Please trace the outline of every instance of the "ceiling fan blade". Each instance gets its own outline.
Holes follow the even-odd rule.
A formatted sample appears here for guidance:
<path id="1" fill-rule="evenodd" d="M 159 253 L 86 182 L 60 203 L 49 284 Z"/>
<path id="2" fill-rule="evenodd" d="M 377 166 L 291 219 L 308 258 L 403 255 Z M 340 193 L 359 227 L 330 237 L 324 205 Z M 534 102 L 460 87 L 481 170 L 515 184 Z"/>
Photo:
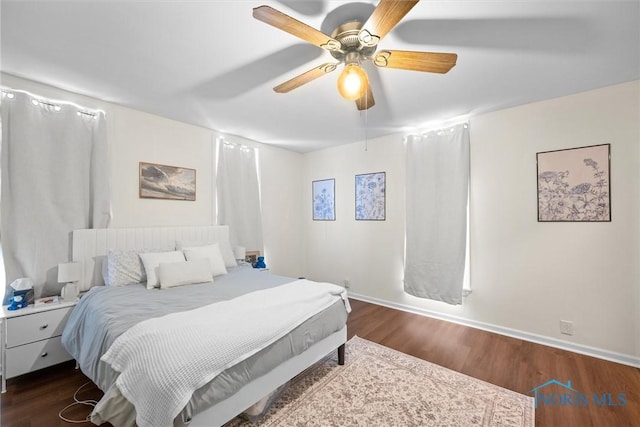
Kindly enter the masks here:
<path id="1" fill-rule="evenodd" d="M 331 51 L 343 49 L 341 43 L 337 40 L 277 10 L 265 5 L 253 8 L 253 17 L 259 20 L 291 34 L 324 49 Z"/>
<path id="2" fill-rule="evenodd" d="M 373 63 L 379 67 L 393 68 L 417 71 L 440 73 L 444 74 L 456 65 L 457 58 L 457 54 L 449 53 L 439 53 L 391 50 L 385 50 L 377 53 L 373 59 Z"/>
<path id="3" fill-rule="evenodd" d="M 374 106 L 375 102 L 370 83 L 367 87 L 367 92 L 362 97 L 355 101 L 356 103 L 357 109 L 361 111 L 366 110 Z"/>
<path id="4" fill-rule="evenodd" d="M 335 70 L 338 64 L 336 63 L 325 63 L 293 78 L 275 87 L 274 91 L 278 93 L 286 93 Z"/>
<path id="5" fill-rule="evenodd" d="M 381 39 L 417 4 L 419 0 L 381 0 L 376 8 L 368 19 L 359 33 L 358 38 L 361 44 L 368 47 L 376 46 Z"/>

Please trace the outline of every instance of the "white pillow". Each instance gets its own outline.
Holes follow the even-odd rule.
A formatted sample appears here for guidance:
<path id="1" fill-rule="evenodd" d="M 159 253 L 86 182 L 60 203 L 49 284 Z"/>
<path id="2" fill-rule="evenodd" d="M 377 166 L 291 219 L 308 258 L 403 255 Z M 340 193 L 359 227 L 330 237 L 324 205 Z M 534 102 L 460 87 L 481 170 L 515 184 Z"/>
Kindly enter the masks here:
<path id="1" fill-rule="evenodd" d="M 220 250 L 225 263 L 225 267 L 233 267 L 237 266 L 237 262 L 229 241 L 227 240 L 221 240 L 217 242 L 220 246 Z"/>
<path id="2" fill-rule="evenodd" d="M 185 261 L 184 255 L 182 251 L 173 251 L 169 252 L 158 252 L 140 253 L 140 257 L 142 260 L 145 270 L 147 278 L 147 288 L 151 289 L 155 287 L 159 287 L 158 274 L 158 268 L 161 263 L 181 262 Z"/>
<path id="3" fill-rule="evenodd" d="M 220 251 L 222 255 L 226 267 L 232 267 L 237 266 L 236 259 L 228 239 L 218 239 L 220 240 L 203 242 L 201 241 L 176 241 L 176 249 L 180 250 L 186 247 L 194 247 L 212 245 L 210 244 L 218 243 L 220 247 Z"/>
<path id="4" fill-rule="evenodd" d="M 227 274 L 223 257 L 221 253 L 219 244 L 215 243 L 215 244 L 204 246 L 187 247 L 183 248 L 184 255 L 187 261 L 205 259 L 209 261 L 211 273 L 214 277 L 220 275 Z"/>
<path id="5" fill-rule="evenodd" d="M 158 267 L 158 275 L 161 289 L 190 284 L 209 282 L 213 281 L 210 264 L 207 259 L 196 259 L 196 260 L 166 263 L 160 263 Z"/>

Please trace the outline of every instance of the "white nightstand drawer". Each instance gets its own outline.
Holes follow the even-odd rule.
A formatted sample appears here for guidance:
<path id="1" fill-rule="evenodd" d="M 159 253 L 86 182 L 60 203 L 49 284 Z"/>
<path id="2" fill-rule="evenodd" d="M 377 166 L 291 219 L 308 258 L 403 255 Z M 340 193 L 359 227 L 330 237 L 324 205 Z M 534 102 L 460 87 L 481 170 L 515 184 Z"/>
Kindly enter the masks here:
<path id="1" fill-rule="evenodd" d="M 6 350 L 6 377 L 10 378 L 50 366 L 72 359 L 61 344 L 61 336 L 12 348 Z"/>
<path id="2" fill-rule="evenodd" d="M 9 348 L 61 335 L 72 307 L 63 307 L 63 308 L 33 313 L 28 315 L 18 316 L 6 319 L 6 346 Z"/>

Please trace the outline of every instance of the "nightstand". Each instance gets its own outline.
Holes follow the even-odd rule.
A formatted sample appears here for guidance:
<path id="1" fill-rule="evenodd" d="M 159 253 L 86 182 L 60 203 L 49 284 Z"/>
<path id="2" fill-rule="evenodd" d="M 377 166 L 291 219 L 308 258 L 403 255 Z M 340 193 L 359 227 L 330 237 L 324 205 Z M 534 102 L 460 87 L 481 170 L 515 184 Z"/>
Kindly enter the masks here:
<path id="1" fill-rule="evenodd" d="M 77 301 L 65 301 L 39 306 L 30 305 L 26 308 L 10 311 L 4 306 L 0 315 L 0 338 L 1 390 L 3 394 L 6 390 L 6 380 L 24 374 L 73 359 L 62 346 L 61 336 L 67 320 Z"/>

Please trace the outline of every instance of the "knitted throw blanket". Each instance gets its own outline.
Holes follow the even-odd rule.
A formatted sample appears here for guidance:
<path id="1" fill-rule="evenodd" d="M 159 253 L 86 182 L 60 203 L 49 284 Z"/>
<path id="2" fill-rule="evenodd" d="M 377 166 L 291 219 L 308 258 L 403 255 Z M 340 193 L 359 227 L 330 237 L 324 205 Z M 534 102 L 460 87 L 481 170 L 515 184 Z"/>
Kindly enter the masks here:
<path id="1" fill-rule="evenodd" d="M 175 313 L 141 322 L 117 338 L 102 359 L 120 373 L 115 385 L 126 398 L 135 406 L 138 427 L 169 427 L 173 425 L 173 420 L 188 402 L 194 392 L 227 368 L 251 356 L 281 338 L 311 317 L 327 308 L 340 298 L 344 299 L 346 311 L 350 310 L 345 290 L 337 285 L 314 282 L 302 279 L 283 285 L 246 294 L 236 298 L 184 312 Z"/>

